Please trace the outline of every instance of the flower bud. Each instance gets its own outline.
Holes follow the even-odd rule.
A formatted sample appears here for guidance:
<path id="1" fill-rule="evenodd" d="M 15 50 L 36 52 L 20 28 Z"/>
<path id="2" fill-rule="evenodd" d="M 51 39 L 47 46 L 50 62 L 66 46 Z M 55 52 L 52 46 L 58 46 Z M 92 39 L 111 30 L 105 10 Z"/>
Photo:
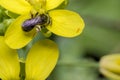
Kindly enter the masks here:
<path id="1" fill-rule="evenodd" d="M 111 80 L 120 80 L 120 54 L 116 53 L 118 54 L 113 54 L 107 55 L 102 57 L 100 61 L 100 71 L 103 75 Z"/>

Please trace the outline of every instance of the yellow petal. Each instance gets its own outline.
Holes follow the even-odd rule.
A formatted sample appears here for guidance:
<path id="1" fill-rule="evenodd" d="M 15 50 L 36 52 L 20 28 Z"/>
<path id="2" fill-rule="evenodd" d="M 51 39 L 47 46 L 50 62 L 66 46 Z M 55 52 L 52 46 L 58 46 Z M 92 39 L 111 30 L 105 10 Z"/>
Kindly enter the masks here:
<path id="1" fill-rule="evenodd" d="M 55 66 L 58 58 L 58 50 L 57 45 L 53 42 L 49 40 L 43 40 L 38 42 L 32 47 L 32 48 L 28 54 L 26 62 L 26 69 L 25 67 L 26 71 L 26 80 L 45 80 L 51 72 Z"/>
<path id="2" fill-rule="evenodd" d="M 30 17 L 29 15 L 23 15 L 19 17 L 8 27 L 8 28 L 5 34 L 5 41 L 8 46 L 13 49 L 18 49 L 23 47 L 31 41 L 35 34 L 35 31 L 31 30 L 33 31 L 28 32 L 24 32 L 21 27 L 21 26 L 24 20 L 25 21 L 27 19 L 31 18 Z"/>
<path id="3" fill-rule="evenodd" d="M 46 0 L 46 9 L 48 10 L 53 9 L 57 7 L 65 1 L 66 0 Z"/>
<path id="4" fill-rule="evenodd" d="M 19 66 L 18 56 L 16 50 L 13 50 L 8 47 L 4 42 L 4 39 L 1 35 L 0 38 L 0 78 L 3 80 L 19 80 L 20 64 Z"/>
<path id="5" fill-rule="evenodd" d="M 10 11 L 18 14 L 24 14 L 30 12 L 30 11 L 32 8 L 32 7 L 27 1 L 23 0 L 0 0 L 0 5 Z"/>
<path id="6" fill-rule="evenodd" d="M 48 26 L 47 29 L 56 34 L 64 37 L 73 37 L 78 35 L 82 33 L 84 27 L 84 23 L 83 19 L 79 16 L 80 15 L 76 13 L 71 11 L 65 10 L 53 10 L 49 12 L 50 18 L 51 16 L 51 22 L 52 20 L 51 25 Z"/>

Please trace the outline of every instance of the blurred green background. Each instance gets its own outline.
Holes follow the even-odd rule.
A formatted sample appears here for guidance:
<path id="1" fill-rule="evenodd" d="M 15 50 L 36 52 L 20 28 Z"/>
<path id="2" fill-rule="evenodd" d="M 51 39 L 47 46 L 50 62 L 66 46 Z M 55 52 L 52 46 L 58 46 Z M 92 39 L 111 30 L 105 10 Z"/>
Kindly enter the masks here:
<path id="1" fill-rule="evenodd" d="M 81 35 L 74 38 L 66 38 L 55 36 L 53 36 L 53 38 L 57 43 L 60 49 L 60 57 L 58 63 L 56 67 L 49 78 L 47 79 L 50 80 L 107 80 L 104 76 L 100 74 L 99 69 L 99 61 L 102 56 L 109 54 L 120 53 L 120 0 L 69 0 L 69 4 L 67 8 L 68 9 L 77 12 L 82 16 L 84 20 L 86 25 L 84 30 L 82 34 Z"/>

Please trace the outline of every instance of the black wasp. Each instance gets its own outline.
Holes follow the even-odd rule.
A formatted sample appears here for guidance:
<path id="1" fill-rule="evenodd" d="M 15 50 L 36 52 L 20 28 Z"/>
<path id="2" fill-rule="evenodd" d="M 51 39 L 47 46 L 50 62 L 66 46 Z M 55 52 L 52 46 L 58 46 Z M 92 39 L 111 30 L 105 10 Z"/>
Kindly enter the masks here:
<path id="1" fill-rule="evenodd" d="M 50 23 L 50 19 L 48 15 L 49 14 L 40 14 L 38 15 L 37 13 L 35 17 L 32 16 L 32 18 L 28 19 L 23 22 L 22 27 L 23 31 L 28 32 L 32 30 L 36 25 L 39 25 L 41 27 L 49 24 Z"/>

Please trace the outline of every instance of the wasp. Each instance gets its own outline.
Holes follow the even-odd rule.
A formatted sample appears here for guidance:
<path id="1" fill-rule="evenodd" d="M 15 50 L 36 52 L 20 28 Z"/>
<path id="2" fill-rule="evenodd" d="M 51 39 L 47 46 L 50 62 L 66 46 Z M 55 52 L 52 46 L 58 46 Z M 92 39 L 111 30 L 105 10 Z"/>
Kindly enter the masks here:
<path id="1" fill-rule="evenodd" d="M 38 12 L 35 17 L 32 16 L 31 18 L 26 20 L 22 23 L 22 27 L 23 31 L 28 32 L 32 30 L 36 25 L 38 25 L 40 29 L 42 26 L 45 26 L 49 24 L 50 22 L 50 18 L 48 14 L 39 14 L 38 16 Z M 38 27 L 37 26 L 37 28 L 38 28 Z"/>

